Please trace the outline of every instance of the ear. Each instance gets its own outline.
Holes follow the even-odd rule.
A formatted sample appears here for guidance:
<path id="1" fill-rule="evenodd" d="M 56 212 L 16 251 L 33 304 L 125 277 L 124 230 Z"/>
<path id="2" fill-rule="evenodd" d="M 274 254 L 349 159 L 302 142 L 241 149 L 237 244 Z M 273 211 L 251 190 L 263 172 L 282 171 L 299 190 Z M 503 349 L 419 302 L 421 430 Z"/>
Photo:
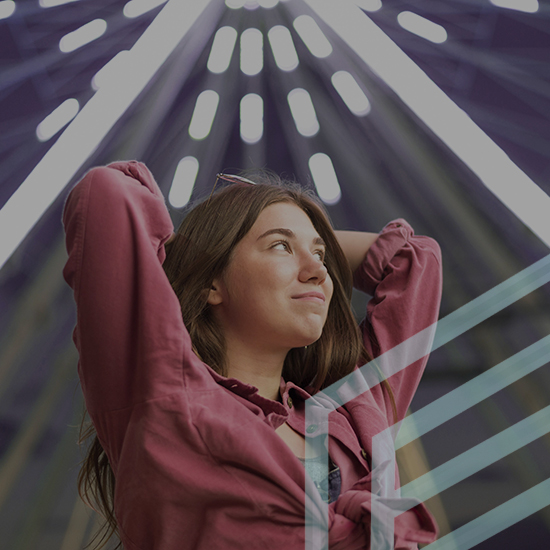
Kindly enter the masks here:
<path id="1" fill-rule="evenodd" d="M 219 280 L 215 279 L 212 284 L 207 301 L 209 305 L 219 305 L 222 301 L 222 297 L 221 286 Z"/>

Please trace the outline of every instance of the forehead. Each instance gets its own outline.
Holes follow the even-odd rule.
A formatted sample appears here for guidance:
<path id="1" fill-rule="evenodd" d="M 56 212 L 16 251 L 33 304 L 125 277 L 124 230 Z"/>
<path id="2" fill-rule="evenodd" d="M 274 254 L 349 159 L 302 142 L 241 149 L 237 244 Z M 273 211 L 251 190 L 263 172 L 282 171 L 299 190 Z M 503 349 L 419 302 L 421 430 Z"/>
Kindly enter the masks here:
<path id="1" fill-rule="evenodd" d="M 308 215 L 299 207 L 293 203 L 282 202 L 270 205 L 262 211 L 251 229 L 250 234 L 259 235 L 270 229 L 277 228 L 283 228 L 292 230 L 297 236 L 302 235 L 309 237 L 318 237 L 319 235 L 312 223 Z"/>

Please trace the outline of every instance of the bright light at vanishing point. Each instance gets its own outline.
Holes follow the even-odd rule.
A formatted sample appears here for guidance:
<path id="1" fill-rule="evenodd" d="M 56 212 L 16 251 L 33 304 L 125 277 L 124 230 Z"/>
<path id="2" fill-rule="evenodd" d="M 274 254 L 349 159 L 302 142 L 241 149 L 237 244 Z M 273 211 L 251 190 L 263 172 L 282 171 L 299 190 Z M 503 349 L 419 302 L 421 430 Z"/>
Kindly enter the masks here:
<path id="1" fill-rule="evenodd" d="M 240 104 L 240 132 L 242 140 L 246 143 L 253 144 L 259 141 L 263 135 L 263 100 L 259 95 L 251 93 L 243 97 Z"/>
<path id="2" fill-rule="evenodd" d="M 298 132 L 305 137 L 310 137 L 316 135 L 320 129 L 319 124 L 310 94 L 305 90 L 300 88 L 296 88 L 289 93 L 287 98 Z"/>
<path id="3" fill-rule="evenodd" d="M 168 198 L 171 205 L 176 208 L 181 208 L 189 202 L 195 183 L 199 168 L 199 162 L 195 157 L 187 156 L 180 160 L 177 166 L 169 193 Z"/>
<path id="4" fill-rule="evenodd" d="M 401 27 L 408 31 L 434 43 L 444 43 L 447 39 L 447 33 L 445 28 L 415 13 L 408 11 L 403 11 L 397 15 L 398 22 Z"/>
<path id="5" fill-rule="evenodd" d="M 301 15 L 294 20 L 293 25 L 295 29 L 306 46 L 313 55 L 319 58 L 324 58 L 329 56 L 332 52 L 332 46 L 316 22 L 311 16 L 305 15 Z"/>
<path id="6" fill-rule="evenodd" d="M 249 76 L 257 75 L 263 68 L 263 34 L 257 29 L 253 28 L 249 28 L 242 33 L 240 43 L 241 50 L 240 55 L 240 63 L 242 72 Z"/>
<path id="7" fill-rule="evenodd" d="M 232 27 L 228 26 L 224 26 L 217 31 L 213 42 L 207 65 L 209 71 L 216 74 L 220 74 L 226 71 L 229 66 L 234 49 L 237 37 L 237 31 Z"/>
<path id="8" fill-rule="evenodd" d="M 73 98 L 66 100 L 49 115 L 37 126 L 36 133 L 38 140 L 44 142 L 52 137 L 75 117 L 79 111 L 79 104 L 77 100 Z"/>
<path id="9" fill-rule="evenodd" d="M 214 90 L 206 90 L 201 93 L 197 99 L 189 127 L 189 134 L 193 139 L 198 140 L 204 139 L 209 135 L 216 113 L 219 102 L 219 96 Z"/>
<path id="10" fill-rule="evenodd" d="M 62 37 L 59 43 L 59 47 L 62 52 L 67 53 L 75 50 L 97 39 L 103 35 L 107 28 L 107 24 L 105 20 L 101 19 L 95 19 L 72 32 Z"/>
<path id="11" fill-rule="evenodd" d="M 370 112 L 371 108 L 369 100 L 353 76 L 348 71 L 339 71 L 334 73 L 331 79 L 332 84 L 352 113 L 358 116 L 365 116 Z"/>
<path id="12" fill-rule="evenodd" d="M 335 204 L 341 199 L 341 189 L 334 168 L 333 164 L 329 156 L 323 153 L 315 153 L 309 160 L 309 166 L 316 189 L 319 196 L 323 202 L 330 205 Z"/>

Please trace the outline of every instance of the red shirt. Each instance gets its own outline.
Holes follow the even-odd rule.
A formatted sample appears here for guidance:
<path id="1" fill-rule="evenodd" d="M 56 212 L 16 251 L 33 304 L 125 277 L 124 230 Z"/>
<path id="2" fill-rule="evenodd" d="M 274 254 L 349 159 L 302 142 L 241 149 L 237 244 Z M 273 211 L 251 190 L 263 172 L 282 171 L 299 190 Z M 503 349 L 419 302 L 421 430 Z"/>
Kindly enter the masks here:
<path id="1" fill-rule="evenodd" d="M 68 195 L 63 216 L 69 257 L 62 274 L 73 289 L 77 308 L 77 324 L 72 335 L 80 357 L 78 369 L 86 405 L 116 478 L 115 509 L 121 539 L 126 550 L 239 549 L 303 550 L 305 542 L 305 468 L 274 430 L 286 421 L 296 431 L 307 436 L 304 415 L 307 391 L 281 379 L 282 403 L 259 396 L 256 387 L 219 375 L 192 352 L 190 337 L 183 323 L 179 302 L 161 266 L 165 258 L 164 244 L 174 229 L 162 194 L 148 169 L 139 162 L 121 162 L 90 170 Z M 440 250 L 435 240 L 415 235 L 404 219 L 387 224 L 354 276 L 355 286 L 373 296 L 368 305 L 367 320 L 362 326 L 367 349 L 376 356 L 437 321 L 441 289 Z M 394 421 L 388 394 L 379 385 L 329 414 L 329 447 L 330 457 L 340 468 L 342 483 L 340 498 L 327 506 L 330 549 L 369 549 L 370 440 Z M 437 533 L 434 521 L 421 504 L 396 519 L 396 548 L 416 548 L 416 542 L 431 542 Z M 422 359 L 389 378 L 397 404 L 399 418 L 403 418 L 412 399 L 427 359 Z"/>

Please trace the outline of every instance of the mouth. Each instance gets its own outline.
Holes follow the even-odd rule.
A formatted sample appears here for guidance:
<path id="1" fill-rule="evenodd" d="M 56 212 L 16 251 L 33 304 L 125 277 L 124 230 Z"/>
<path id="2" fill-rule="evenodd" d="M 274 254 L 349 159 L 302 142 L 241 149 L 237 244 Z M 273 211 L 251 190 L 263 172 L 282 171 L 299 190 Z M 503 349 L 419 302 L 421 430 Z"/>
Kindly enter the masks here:
<path id="1" fill-rule="evenodd" d="M 292 296 L 292 299 L 303 301 L 309 301 L 319 303 L 325 303 L 325 297 L 322 293 L 318 292 L 308 292 L 301 294 Z"/>

